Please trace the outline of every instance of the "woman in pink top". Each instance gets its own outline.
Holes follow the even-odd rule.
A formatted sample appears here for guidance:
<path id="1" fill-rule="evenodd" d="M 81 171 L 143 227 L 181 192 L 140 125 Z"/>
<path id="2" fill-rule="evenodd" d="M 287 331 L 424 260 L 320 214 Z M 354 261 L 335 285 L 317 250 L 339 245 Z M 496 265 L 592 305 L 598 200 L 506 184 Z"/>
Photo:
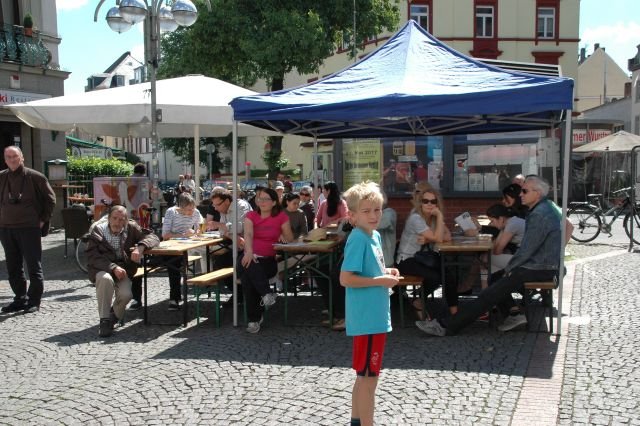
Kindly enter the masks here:
<path id="1" fill-rule="evenodd" d="M 323 194 L 326 198 L 320 205 L 316 217 L 316 221 L 319 227 L 324 227 L 328 225 L 338 223 L 341 219 L 346 218 L 348 214 L 348 210 L 346 202 L 341 197 L 340 190 L 335 182 L 329 181 L 324 184 L 323 189 Z"/>
<path id="2" fill-rule="evenodd" d="M 270 290 L 269 279 L 277 274 L 277 266 L 276 255 L 273 245 L 279 241 L 290 242 L 294 239 L 288 217 L 281 209 L 278 199 L 278 194 L 271 188 L 262 188 L 256 193 L 255 200 L 258 210 L 247 213 L 244 223 L 244 253 L 241 259 L 239 274 L 242 284 L 244 297 L 247 309 L 248 324 L 247 331 L 251 333 L 258 333 L 262 320 L 262 313 L 275 303 L 277 295 Z"/>

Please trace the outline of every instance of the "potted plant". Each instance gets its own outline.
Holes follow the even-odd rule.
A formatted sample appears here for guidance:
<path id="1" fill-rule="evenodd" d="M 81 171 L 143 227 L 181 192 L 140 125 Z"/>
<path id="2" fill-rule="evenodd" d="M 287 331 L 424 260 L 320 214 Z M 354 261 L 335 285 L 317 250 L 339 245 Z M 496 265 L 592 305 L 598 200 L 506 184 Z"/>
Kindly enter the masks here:
<path id="1" fill-rule="evenodd" d="M 32 36 L 33 20 L 32 16 L 30 13 L 26 13 L 23 19 L 23 23 L 24 31 L 25 36 Z"/>

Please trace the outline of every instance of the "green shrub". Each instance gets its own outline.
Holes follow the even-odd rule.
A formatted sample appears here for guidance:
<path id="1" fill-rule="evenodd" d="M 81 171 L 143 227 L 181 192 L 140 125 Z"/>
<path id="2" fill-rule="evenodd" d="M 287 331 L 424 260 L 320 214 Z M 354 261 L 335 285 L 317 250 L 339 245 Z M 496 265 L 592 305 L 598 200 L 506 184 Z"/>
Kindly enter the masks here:
<path id="1" fill-rule="evenodd" d="M 130 176 L 133 172 L 133 165 L 117 159 L 106 159 L 91 157 L 73 157 L 67 150 L 67 157 L 68 161 L 67 168 L 69 175 L 90 176 L 96 177 L 101 176 Z"/>

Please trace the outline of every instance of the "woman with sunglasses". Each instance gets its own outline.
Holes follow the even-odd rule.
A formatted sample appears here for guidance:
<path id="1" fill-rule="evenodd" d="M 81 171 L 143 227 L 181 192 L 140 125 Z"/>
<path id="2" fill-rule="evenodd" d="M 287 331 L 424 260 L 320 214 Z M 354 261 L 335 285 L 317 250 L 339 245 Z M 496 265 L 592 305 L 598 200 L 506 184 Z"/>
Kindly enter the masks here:
<path id="1" fill-rule="evenodd" d="M 282 210 L 276 191 L 270 188 L 260 188 L 256 193 L 255 200 L 258 210 L 247 213 L 244 223 L 244 251 L 239 269 L 239 276 L 241 280 L 246 304 L 248 321 L 247 332 L 252 333 L 259 332 L 262 321 L 262 313 L 276 302 L 277 294 L 272 292 L 269 283 L 269 279 L 277 274 L 276 252 L 272 246 L 280 241 L 287 242 L 293 241 L 293 235 L 288 217 Z"/>
<path id="2" fill-rule="evenodd" d="M 315 206 L 313 200 L 313 189 L 309 185 L 303 186 L 299 193 L 300 199 L 300 209 L 305 215 L 307 223 L 307 232 L 314 230 L 316 213 Z"/>
<path id="3" fill-rule="evenodd" d="M 432 294 L 442 283 L 439 267 L 429 268 L 415 258 L 416 253 L 423 249 L 423 245 L 437 243 L 450 240 L 451 234 L 444 222 L 443 201 L 437 190 L 426 186 L 419 192 L 414 192 L 413 203 L 414 209 L 406 221 L 397 252 L 396 263 L 401 274 L 422 276 L 425 289 L 424 295 Z M 457 311 L 457 288 L 453 285 L 451 289 L 447 288 L 445 292 L 448 304 L 453 310 Z M 422 313 L 422 303 L 414 303 L 414 307 L 417 313 Z"/>

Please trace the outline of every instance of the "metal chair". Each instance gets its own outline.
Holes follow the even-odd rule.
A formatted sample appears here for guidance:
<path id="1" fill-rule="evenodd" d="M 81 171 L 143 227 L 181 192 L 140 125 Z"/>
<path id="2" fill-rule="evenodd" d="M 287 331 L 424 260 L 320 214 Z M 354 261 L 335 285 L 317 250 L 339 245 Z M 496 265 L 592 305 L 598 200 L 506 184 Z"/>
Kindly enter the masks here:
<path id="1" fill-rule="evenodd" d="M 77 240 L 89 231 L 90 223 L 85 209 L 75 208 L 71 207 L 62 209 L 63 224 L 65 232 L 65 247 L 64 258 L 67 258 L 67 239 L 72 238 L 74 241 L 74 248 L 77 244 Z"/>

